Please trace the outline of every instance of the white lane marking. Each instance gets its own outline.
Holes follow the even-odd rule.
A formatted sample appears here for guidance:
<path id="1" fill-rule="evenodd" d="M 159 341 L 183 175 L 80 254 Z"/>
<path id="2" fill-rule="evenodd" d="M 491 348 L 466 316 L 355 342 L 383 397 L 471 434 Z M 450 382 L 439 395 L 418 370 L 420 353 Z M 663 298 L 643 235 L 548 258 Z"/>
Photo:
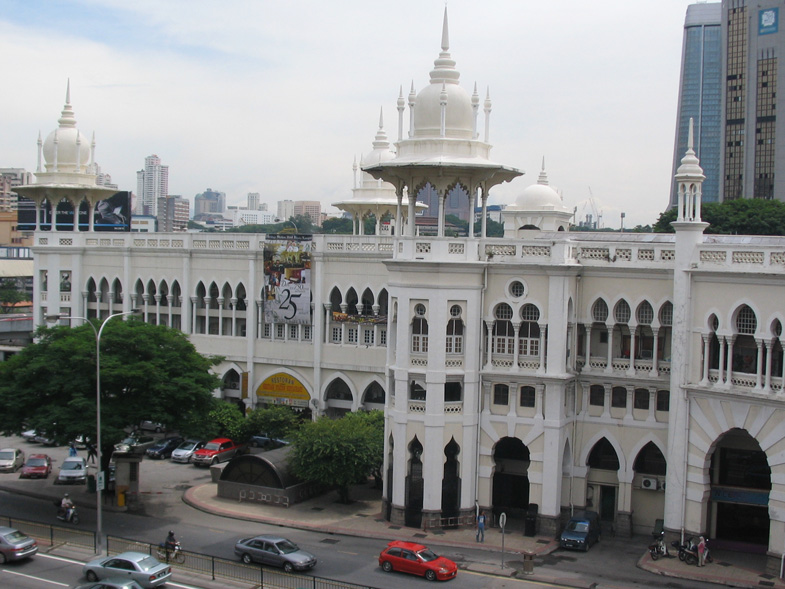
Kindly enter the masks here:
<path id="1" fill-rule="evenodd" d="M 44 558 L 67 563 L 71 564 L 84 565 L 85 561 L 76 560 L 72 559 L 39 552 L 36 556 L 38 558 Z"/>
<path id="2" fill-rule="evenodd" d="M 0 572 L 25 578 L 48 583 L 54 585 L 64 587 L 68 587 L 70 585 L 50 580 L 44 578 L 21 573 L 5 569 L 0 569 Z"/>

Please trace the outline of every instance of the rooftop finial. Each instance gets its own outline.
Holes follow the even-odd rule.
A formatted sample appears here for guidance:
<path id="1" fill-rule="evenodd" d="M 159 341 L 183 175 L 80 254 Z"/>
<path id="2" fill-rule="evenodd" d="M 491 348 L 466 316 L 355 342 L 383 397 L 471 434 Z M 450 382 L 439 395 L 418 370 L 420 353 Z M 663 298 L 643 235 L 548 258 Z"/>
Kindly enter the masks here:
<path id="1" fill-rule="evenodd" d="M 449 42 L 448 21 L 447 6 L 445 5 L 443 24 L 442 40 L 441 45 L 442 51 L 447 52 L 449 49 Z"/>
<path id="2" fill-rule="evenodd" d="M 70 104 L 70 78 L 68 78 L 67 80 L 67 84 L 66 101 L 65 99 L 66 104 Z"/>

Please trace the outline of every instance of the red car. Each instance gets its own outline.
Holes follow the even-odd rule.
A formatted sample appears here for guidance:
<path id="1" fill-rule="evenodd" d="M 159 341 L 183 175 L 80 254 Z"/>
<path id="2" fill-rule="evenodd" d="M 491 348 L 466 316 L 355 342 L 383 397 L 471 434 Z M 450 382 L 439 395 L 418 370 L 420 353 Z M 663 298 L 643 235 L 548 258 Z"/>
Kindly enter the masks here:
<path id="1" fill-rule="evenodd" d="M 385 572 L 398 571 L 423 576 L 429 581 L 440 580 L 448 580 L 454 578 L 458 572 L 456 563 L 444 557 L 436 555 L 424 545 L 403 541 L 394 541 L 389 543 L 379 556 L 379 564 Z"/>
<path id="2" fill-rule="evenodd" d="M 51 472 L 52 468 L 51 458 L 45 454 L 30 454 L 23 465 L 19 477 L 22 478 L 47 478 Z"/>
<path id="3" fill-rule="evenodd" d="M 192 463 L 197 466 L 207 466 L 221 462 L 227 461 L 237 455 L 243 454 L 246 450 L 245 446 L 238 444 L 227 438 L 216 438 L 207 443 L 204 447 L 198 450 L 193 454 Z"/>

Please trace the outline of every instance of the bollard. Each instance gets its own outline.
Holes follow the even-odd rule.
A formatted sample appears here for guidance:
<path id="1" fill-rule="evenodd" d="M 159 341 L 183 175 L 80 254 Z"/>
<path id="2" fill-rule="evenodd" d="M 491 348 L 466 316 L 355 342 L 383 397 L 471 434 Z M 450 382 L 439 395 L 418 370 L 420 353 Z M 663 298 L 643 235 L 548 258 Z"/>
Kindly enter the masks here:
<path id="1" fill-rule="evenodd" d="M 527 552 L 523 554 L 523 574 L 533 574 L 534 554 Z"/>

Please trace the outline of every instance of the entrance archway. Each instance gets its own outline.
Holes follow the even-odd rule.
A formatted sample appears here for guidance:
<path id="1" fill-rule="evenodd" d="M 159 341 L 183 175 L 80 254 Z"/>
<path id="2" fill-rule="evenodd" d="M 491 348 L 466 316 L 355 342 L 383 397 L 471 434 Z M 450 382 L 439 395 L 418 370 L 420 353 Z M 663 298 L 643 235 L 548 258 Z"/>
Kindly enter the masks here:
<path id="1" fill-rule="evenodd" d="M 604 437 L 594 445 L 587 459 L 587 466 L 589 467 L 586 506 L 599 513 L 601 521 L 606 522 L 612 525 L 616 518 L 618 486 L 618 473 L 620 466 L 619 459 L 615 449 L 608 439 Z"/>
<path id="2" fill-rule="evenodd" d="M 529 506 L 529 488 L 528 470 L 530 463 L 530 451 L 519 438 L 506 437 L 499 440 L 494 449 L 495 472 L 493 478 L 492 501 L 493 514 L 495 519 L 503 512 L 507 515 L 508 527 L 523 529 L 526 514 Z"/>
<path id="3" fill-rule="evenodd" d="M 406 490 L 405 523 L 406 527 L 413 527 L 417 528 L 421 527 L 424 490 L 423 469 L 422 458 L 423 447 L 416 436 L 409 445 L 409 453 L 410 455 L 406 480 Z"/>
<path id="4" fill-rule="evenodd" d="M 771 490 L 771 471 L 765 454 L 756 440 L 745 430 L 733 428 L 718 438 L 711 456 L 709 471 L 711 486 L 707 517 L 709 533 L 715 545 L 729 548 L 739 551 L 765 553 L 768 547 L 770 519 L 768 509 L 769 494 Z"/>
<path id="5" fill-rule="evenodd" d="M 442 516 L 445 526 L 457 526 L 458 522 L 461 486 L 461 480 L 459 474 L 459 466 L 458 455 L 461 449 L 453 437 L 444 449 L 445 459 L 442 483 Z"/>

